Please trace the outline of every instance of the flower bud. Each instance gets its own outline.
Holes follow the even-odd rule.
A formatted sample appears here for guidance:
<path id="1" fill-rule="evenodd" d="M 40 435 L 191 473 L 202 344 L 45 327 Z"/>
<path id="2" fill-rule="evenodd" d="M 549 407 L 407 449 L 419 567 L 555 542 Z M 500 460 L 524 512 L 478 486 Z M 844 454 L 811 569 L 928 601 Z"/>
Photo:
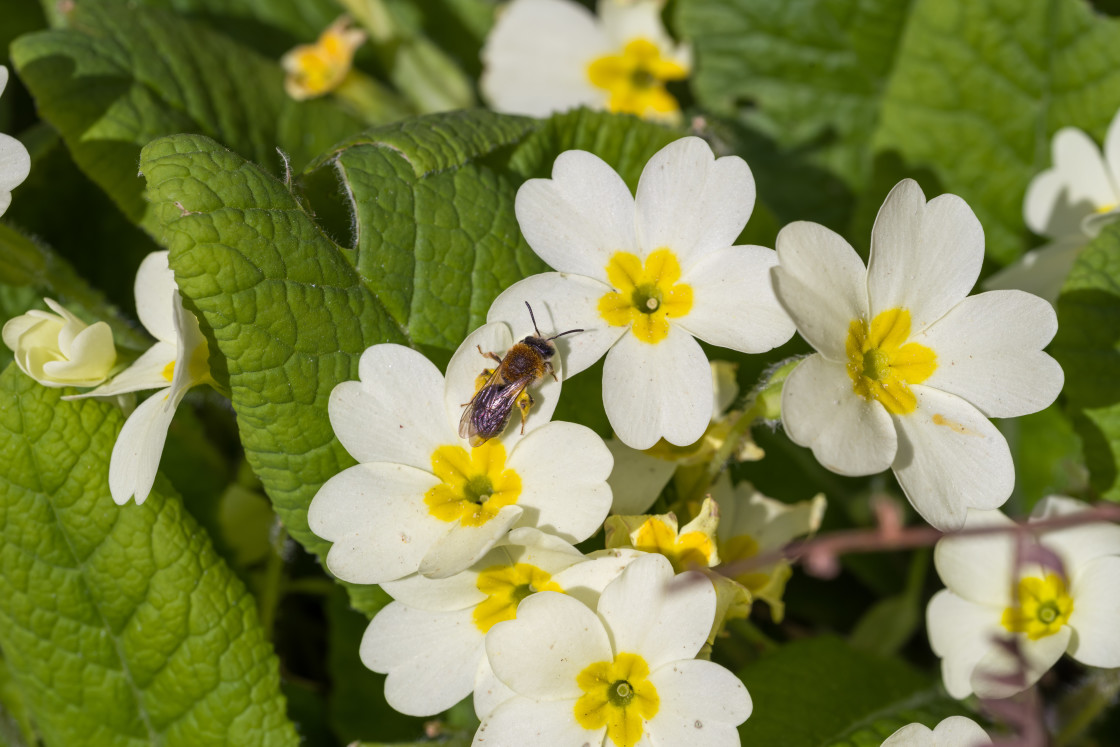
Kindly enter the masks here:
<path id="1" fill-rule="evenodd" d="M 42 385 L 50 387 L 88 387 L 100 384 L 107 378 L 116 361 L 116 352 L 109 326 L 104 322 L 87 325 L 54 300 L 48 298 L 44 301 L 54 313 L 38 310 L 32 310 L 7 322 L 2 329 L 2 341 L 15 353 L 15 361 L 21 370 Z"/>

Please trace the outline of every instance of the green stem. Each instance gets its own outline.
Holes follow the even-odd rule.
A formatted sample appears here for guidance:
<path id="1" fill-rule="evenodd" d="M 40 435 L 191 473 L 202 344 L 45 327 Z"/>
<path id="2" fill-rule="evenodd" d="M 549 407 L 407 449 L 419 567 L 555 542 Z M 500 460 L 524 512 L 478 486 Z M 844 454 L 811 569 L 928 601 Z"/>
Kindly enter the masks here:
<path id="1" fill-rule="evenodd" d="M 748 433 L 755 422 L 759 417 L 761 410 L 756 400 L 752 399 L 746 408 L 733 423 L 724 441 L 715 452 L 709 464 L 709 484 L 713 484 L 726 467 L 732 456 Z"/>
<path id="2" fill-rule="evenodd" d="M 763 653 L 769 652 L 779 648 L 779 644 L 764 633 L 754 624 L 748 619 L 742 618 L 729 621 L 728 627 L 737 635 L 747 642 L 753 645 Z"/>
<path id="3" fill-rule="evenodd" d="M 1082 687 L 1066 700 L 1061 710 L 1071 709 L 1065 715 L 1064 724 L 1054 740 L 1055 747 L 1063 747 L 1074 742 L 1103 712 L 1111 706 L 1120 690 L 1120 670 L 1095 670 Z"/>
<path id="4" fill-rule="evenodd" d="M 302 594 L 312 596 L 329 596 L 338 584 L 326 578 L 310 577 L 302 578 L 289 580 L 284 587 L 285 594 Z"/>
<path id="5" fill-rule="evenodd" d="M 284 567 L 285 563 L 282 553 L 283 546 L 287 538 L 287 531 L 279 524 L 278 531 L 272 545 L 272 551 L 268 557 L 264 581 L 260 592 L 259 601 L 261 624 L 268 639 L 272 639 L 273 627 L 284 584 Z"/>

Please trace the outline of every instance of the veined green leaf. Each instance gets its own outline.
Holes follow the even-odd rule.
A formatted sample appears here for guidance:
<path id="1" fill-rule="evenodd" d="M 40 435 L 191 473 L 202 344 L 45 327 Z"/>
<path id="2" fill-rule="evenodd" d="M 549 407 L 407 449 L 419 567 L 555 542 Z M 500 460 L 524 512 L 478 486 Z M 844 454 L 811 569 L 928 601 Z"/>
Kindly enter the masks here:
<path id="1" fill-rule="evenodd" d="M 79 167 L 109 195 L 129 218 L 151 231 L 156 229 L 142 196 L 144 184 L 135 174 L 140 147 L 156 137 L 181 132 L 202 133 L 218 139 L 247 158 L 282 173 L 284 165 L 275 150 L 279 147 L 290 156 L 294 169 L 301 169 L 313 155 L 361 127 L 360 121 L 326 99 L 295 103 L 283 90 L 280 66 L 200 23 L 188 21 L 170 12 L 104 0 L 80 2 L 70 19 L 70 27 L 31 34 L 18 39 L 12 46 L 13 62 L 36 100 L 40 114 L 59 130 Z"/>
<path id="2" fill-rule="evenodd" d="M 1053 356 L 1061 363 L 1065 373 L 1064 394 L 1073 417 L 1075 428 L 1081 438 L 1092 487 L 1108 500 L 1120 501 L 1120 321 L 1120 224 L 1106 228 L 1081 254 L 1068 277 L 1058 302 L 1059 331 L 1052 345 Z"/>
<path id="3" fill-rule="evenodd" d="M 876 155 L 899 156 L 909 168 L 928 168 L 944 189 L 967 200 L 984 224 L 989 257 L 1005 264 L 1029 247 L 1020 207 L 1030 178 L 1049 165 L 1051 136 L 1063 126 L 1077 126 L 1100 140 L 1120 103 L 1120 25 L 1097 15 L 1086 1 L 1070 0 L 1025 3 L 1017 0 L 679 0 L 680 29 L 696 46 L 698 62 L 693 84 L 699 103 L 724 115 L 751 101 L 758 106 L 743 117 L 786 147 L 833 171 L 859 193 L 872 182 Z"/>
<path id="4" fill-rule="evenodd" d="M 907 723 L 920 722 L 932 727 L 945 717 L 965 712 L 959 704 L 944 694 L 940 687 L 899 660 L 879 657 L 854 650 L 837 638 L 822 636 L 785 645 L 739 672 L 755 704 L 752 715 L 739 729 L 743 744 L 778 745 L 785 747 L 873 747 Z"/>
<path id="5" fill-rule="evenodd" d="M 163 745 L 245 744 L 292 745 L 299 743 L 280 694 L 278 664 L 258 622 L 254 599 L 215 553 L 205 533 L 183 509 L 175 493 L 161 476 L 144 505 L 115 506 L 108 492 L 108 459 L 123 418 L 119 409 L 103 401 L 60 401 L 64 390 L 41 387 L 10 365 L 0 378 L 0 643 L 8 667 L 46 744 Z"/>

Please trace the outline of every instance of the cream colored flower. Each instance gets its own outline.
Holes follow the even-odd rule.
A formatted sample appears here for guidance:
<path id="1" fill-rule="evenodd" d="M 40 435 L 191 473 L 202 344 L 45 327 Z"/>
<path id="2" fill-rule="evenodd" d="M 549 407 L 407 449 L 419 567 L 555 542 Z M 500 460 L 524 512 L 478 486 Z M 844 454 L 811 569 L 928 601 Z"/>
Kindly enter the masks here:
<path id="1" fill-rule="evenodd" d="M 38 310 L 32 310 L 8 321 L 3 327 L 2 340 L 14 353 L 17 366 L 26 374 L 42 385 L 49 387 L 94 387 L 105 380 L 116 362 L 116 351 L 109 325 L 102 321 L 88 326 L 63 306 L 52 299 L 46 298 L 45 303 L 54 313 Z"/>
<path id="2" fill-rule="evenodd" d="M 11 191 L 25 180 L 29 173 L 30 167 L 30 156 L 25 147 L 17 140 L 8 135 L 0 133 L 0 215 L 4 214 L 11 201 Z M 9 74 L 6 67 L 0 66 L 0 95 L 6 86 Z"/>

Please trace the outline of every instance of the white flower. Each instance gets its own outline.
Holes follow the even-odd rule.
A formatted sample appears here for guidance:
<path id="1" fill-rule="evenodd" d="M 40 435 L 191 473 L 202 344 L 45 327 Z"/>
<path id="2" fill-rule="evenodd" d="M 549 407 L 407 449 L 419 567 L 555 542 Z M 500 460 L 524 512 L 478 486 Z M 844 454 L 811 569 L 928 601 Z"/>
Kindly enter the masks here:
<path id="1" fill-rule="evenodd" d="M 735 378 L 737 365 L 724 361 L 710 361 L 714 394 L 711 421 L 704 434 L 697 442 L 686 447 L 680 447 L 661 442 L 644 451 L 631 448 L 617 439 L 608 439 L 607 444 L 614 458 L 614 467 L 608 481 L 612 490 L 613 500 L 611 513 L 621 515 L 635 515 L 644 513 L 655 501 L 678 467 L 705 464 L 711 460 L 717 448 L 723 443 L 730 428 L 730 419 L 724 413 L 738 395 L 739 389 Z M 745 448 L 760 451 L 749 439 L 744 439 Z"/>
<path id="2" fill-rule="evenodd" d="M 946 690 L 956 699 L 975 693 L 983 697 L 1006 697 L 1034 684 L 1065 652 L 1085 665 L 1109 668 L 1120 667 L 1120 637 L 1117 633 L 1117 621 L 1120 617 L 1120 526 L 1101 522 L 1037 531 L 1037 544 L 1058 557 L 1065 574 L 1042 564 L 1043 551 L 1027 552 L 1024 562 L 1016 567 L 1016 539 L 1012 532 L 943 538 L 935 547 L 934 564 L 947 588 L 934 595 L 926 612 L 932 651 L 942 658 L 942 672 Z M 1086 510 L 1086 503 L 1053 495 L 1040 502 L 1032 514 L 1031 521 L 1074 514 Z M 1013 522 L 998 511 L 970 511 L 964 528 L 1011 527 Z M 1022 655 L 1021 664 L 999 640 L 1012 638 Z"/>
<path id="3" fill-rule="evenodd" d="M 754 182 L 749 167 L 738 156 L 715 159 L 706 142 L 688 136 L 661 149 L 645 166 L 634 198 L 620 176 L 594 154 L 568 150 L 556 159 L 551 179 L 530 179 L 517 192 L 515 208 L 520 227 L 532 249 L 557 272 L 543 273 L 515 283 L 496 299 L 487 316 L 490 321 L 519 319 L 526 299 L 555 329 L 584 329 L 557 341 L 570 376 L 582 371 L 606 353 L 603 383 L 604 407 L 617 438 L 635 449 L 650 448 L 661 438 L 683 447 L 702 437 L 713 410 L 713 383 L 707 358 L 695 338 L 743 352 L 760 353 L 786 342 L 795 327 L 776 301 L 766 272 L 778 261 L 774 252 L 759 246 L 732 246 L 754 207 Z"/>
<path id="4" fill-rule="evenodd" d="M 739 483 L 732 488 L 729 474 L 725 471 L 712 488 L 711 495 L 718 505 L 720 518 L 717 532 L 718 550 L 721 562 L 725 566 L 779 550 L 796 538 L 812 534 L 819 529 L 827 503 L 824 494 L 818 494 L 811 499 L 790 504 L 763 495 L 747 482 Z M 781 560 L 729 576 L 748 591 L 750 597 L 764 600 L 770 608 L 772 618 L 779 623 L 784 615 L 783 595 L 786 583 L 791 575 L 790 562 Z M 745 610 L 731 605 L 730 617 L 740 617 L 749 612 L 749 598 Z"/>
<path id="5" fill-rule="evenodd" d="M 952 716 L 943 720 L 932 730 L 922 724 L 912 723 L 896 731 L 882 743 L 882 747 L 979 747 L 992 744 L 992 740 L 976 722 L 963 716 Z"/>
<path id="6" fill-rule="evenodd" d="M 280 63 L 286 74 L 284 85 L 286 93 L 295 100 L 304 100 L 322 96 L 338 88 L 350 72 L 354 53 L 365 41 L 367 37 L 364 31 L 350 28 L 350 19 L 343 15 L 322 32 L 315 43 L 299 45 L 287 52 L 281 59 Z"/>
<path id="7" fill-rule="evenodd" d="M 4 214 L 11 202 L 11 191 L 26 179 L 30 170 L 30 157 L 28 151 L 18 140 L 8 135 L 0 133 L 0 215 Z M 0 65 L 0 95 L 7 85 L 9 73 L 6 67 Z"/>
<path id="8" fill-rule="evenodd" d="M 1120 217 L 1120 110 L 1109 125 L 1103 152 L 1084 131 L 1071 127 L 1061 128 L 1052 139 L 1052 167 L 1035 176 L 1028 187 L 1023 206 L 1024 221 L 1032 231 L 1051 239 L 1051 243 L 1026 253 L 1020 260 L 989 278 L 984 285 L 988 288 L 1017 288 L 1038 294 L 1052 303 L 1056 301 L 1065 278 L 1083 247 L 1100 233 L 1104 226 Z"/>
<path id="9" fill-rule="evenodd" d="M 751 700 L 742 682 L 714 662 L 694 659 L 705 643 L 715 613 L 715 592 L 704 576 L 690 572 L 675 577 L 668 561 L 657 554 L 637 558 L 602 593 L 594 610 L 570 596 L 547 591 L 532 595 L 520 605 L 516 619 L 493 626 L 485 641 L 492 670 L 516 695 L 494 708 L 478 728 L 473 745 L 607 745 L 631 747 L 638 744 L 729 746 L 740 744 L 736 727 L 751 714 Z"/>
<path id="10" fill-rule="evenodd" d="M 46 298 L 45 303 L 54 313 L 34 309 L 11 319 L 2 328 L 2 341 L 13 351 L 15 361 L 20 370 L 42 385 L 49 387 L 86 387 L 99 385 L 109 375 L 116 361 L 116 353 L 111 330 L 103 320 L 88 326 L 67 309 L 52 299 Z"/>
<path id="11" fill-rule="evenodd" d="M 494 110 L 538 116 L 581 106 L 633 114 L 654 119 L 680 119 L 679 103 L 665 88 L 665 82 L 686 79 L 691 66 L 689 47 L 673 43 L 660 20 L 664 0 L 599 0 L 597 18 L 573 0 L 513 0 L 499 16 L 482 52 L 484 69 L 479 86 Z"/>
<path id="12" fill-rule="evenodd" d="M 151 389 L 159 389 L 129 415 L 115 442 L 110 461 L 109 480 L 111 496 L 121 506 L 134 496 L 138 505 L 145 501 L 153 485 L 168 431 L 176 409 L 190 387 L 211 381 L 208 363 L 208 348 L 195 316 L 184 309 L 168 260 L 168 251 L 150 253 L 139 266 L 135 281 L 135 296 L 138 315 L 143 326 L 158 340 L 130 366 L 105 384 L 83 395 L 72 395 L 69 399 L 112 396 Z"/>
<path id="13" fill-rule="evenodd" d="M 535 526 L 572 542 L 582 541 L 598 529 L 610 506 L 610 490 L 605 481 L 612 464 L 610 453 L 594 431 L 573 423 L 549 422 L 561 386 L 547 376 L 531 390 L 534 399 L 523 438 L 516 424 L 476 448 L 458 434 L 459 420 L 483 370 L 495 364 L 478 353 L 478 348 L 502 356 L 515 340 L 506 324 L 488 324 L 470 333 L 449 362 L 447 379 L 419 352 L 394 344 L 375 345 L 364 352 L 359 363 L 360 381 L 339 384 L 329 399 L 330 421 L 341 443 L 359 463 L 326 481 L 311 503 L 308 518 L 311 531 L 333 543 L 326 564 L 337 577 L 355 583 L 385 583 L 417 572 L 432 578 L 445 578 L 470 567 L 514 526 Z M 530 334 L 524 306 L 519 327 Z M 558 356 L 551 360 L 560 376 Z"/>
<path id="14" fill-rule="evenodd" d="M 387 674 L 384 696 L 395 710 L 409 715 L 426 716 L 442 712 L 472 693 L 478 683 L 486 683 L 475 694 L 476 710 L 481 718 L 509 694 L 503 686 L 496 688 L 484 653 L 484 635 L 497 623 L 515 618 L 519 602 L 531 594 L 545 590 L 567 593 L 592 606 L 607 583 L 618 575 L 639 553 L 631 551 L 606 551 L 587 557 L 563 540 L 528 527 L 513 530 L 468 570 L 445 579 L 431 579 L 415 574 L 382 586 L 396 600 L 381 610 L 368 625 L 359 650 L 362 660 L 371 670 Z"/>
<path id="15" fill-rule="evenodd" d="M 1041 299 L 1020 291 L 993 291 L 965 298 L 979 275 L 983 254 L 983 229 L 961 198 L 945 194 L 927 202 L 916 182 L 904 179 L 887 197 L 874 224 L 868 268 L 843 238 L 818 224 L 800 222 L 784 227 L 777 239 L 778 267 L 773 270 L 775 290 L 803 336 L 818 352 L 801 362 L 784 383 L 781 408 L 784 427 L 792 441 L 809 447 L 826 468 L 845 475 L 868 475 L 891 467 L 911 503 L 927 522 L 940 529 L 959 528 L 968 507 L 990 509 L 1002 505 L 1011 492 L 1015 473 L 1006 440 L 987 418 L 1017 416 L 1040 410 L 1054 401 L 1064 382 L 1060 366 L 1041 350 L 1057 331 L 1056 313 Z"/>

